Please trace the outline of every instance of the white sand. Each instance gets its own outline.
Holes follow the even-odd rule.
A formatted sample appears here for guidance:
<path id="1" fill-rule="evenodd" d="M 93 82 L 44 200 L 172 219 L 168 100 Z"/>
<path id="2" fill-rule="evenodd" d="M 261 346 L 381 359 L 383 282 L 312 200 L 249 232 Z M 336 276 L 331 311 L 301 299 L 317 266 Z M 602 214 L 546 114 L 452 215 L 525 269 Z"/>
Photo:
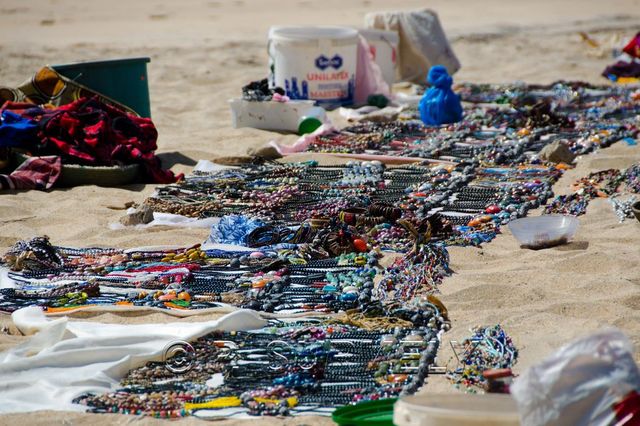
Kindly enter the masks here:
<path id="1" fill-rule="evenodd" d="M 240 154 L 273 138 L 290 143 L 295 137 L 249 129 L 232 129 L 226 99 L 240 94 L 241 85 L 267 75 L 266 34 L 270 24 L 330 24 L 361 25 L 366 11 L 430 7 L 437 11 L 463 67 L 455 76 L 456 81 L 548 83 L 560 79 L 605 82 L 598 74 L 612 60 L 610 51 L 637 31 L 639 0 L 606 1 L 585 0 L 551 1 L 393 1 L 372 0 L 319 2 L 280 0 L 228 1 L 189 0 L 178 2 L 143 0 L 135 1 L 3 0 L 0 6 L 0 84 L 15 85 L 30 77 L 41 65 L 117 57 L 150 56 L 149 73 L 153 117 L 160 133 L 159 152 L 175 171 L 189 171 L 197 159 Z M 621 327 L 638 347 L 640 340 L 640 223 L 630 220 L 620 225 L 605 199 L 592 202 L 573 244 L 535 252 L 520 249 L 505 227 L 501 236 L 483 248 L 451 248 L 454 275 L 441 286 L 443 300 L 452 315 L 453 328 L 445 337 L 445 342 L 465 337 L 471 325 L 501 323 L 513 337 L 520 352 L 520 371 L 572 339 L 604 326 Z M 155 229 L 145 231 L 109 230 L 108 225 L 122 214 L 106 207 L 142 200 L 153 192 L 154 185 L 134 185 L 124 188 L 83 187 L 45 192 L 3 193 L 0 197 L 0 250 L 20 239 L 47 233 L 55 244 L 79 246 L 97 245 L 123 247 L 181 242 L 187 245 L 204 240 L 207 230 Z M 577 168 L 567 173 L 554 189 L 561 194 L 576 179 L 592 171 L 615 167 L 626 167 L 640 160 L 640 149 L 620 144 L 579 160 Z M 97 424 L 138 422 L 160 424 L 157 420 L 118 416 L 43 412 L 0 417 L 0 424 Z M 95 321 L 124 322 L 156 322 L 176 320 L 163 314 L 143 316 L 105 314 L 91 317 Z M 20 343 L 25 337 L 0 333 L 0 350 Z M 422 391 L 453 391 L 449 384 L 436 377 Z M 284 424 L 331 424 L 326 418 L 287 419 Z M 602 45 L 595 49 L 582 41 L 577 32 L 585 31 Z M 444 364 L 452 356 L 445 344 L 439 360 Z M 260 419 L 262 423 L 283 424 L 281 420 Z M 0 325 L 10 326 L 10 318 L 2 316 Z"/>

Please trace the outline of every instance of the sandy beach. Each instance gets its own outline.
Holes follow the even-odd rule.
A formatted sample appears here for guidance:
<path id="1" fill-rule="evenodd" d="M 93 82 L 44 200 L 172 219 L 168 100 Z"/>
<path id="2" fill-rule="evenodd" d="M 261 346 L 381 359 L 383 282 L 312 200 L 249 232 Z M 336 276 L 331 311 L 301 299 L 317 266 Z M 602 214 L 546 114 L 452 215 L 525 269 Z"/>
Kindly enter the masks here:
<path id="1" fill-rule="evenodd" d="M 291 144 L 297 137 L 252 129 L 232 129 L 227 99 L 240 95 L 241 85 L 267 76 L 266 34 L 270 25 L 340 25 L 361 26 L 366 12 L 391 9 L 390 1 L 374 0 L 312 2 L 304 0 L 210 0 L 112 2 L 57 0 L 4 0 L 0 6 L 0 85 L 16 86 L 45 64 L 147 55 L 153 119 L 159 131 L 159 155 L 175 172 L 189 172 L 198 160 L 243 154 L 272 140 Z M 454 326 L 445 336 L 438 363 L 445 366 L 452 356 L 448 341 L 462 339 L 473 325 L 501 324 L 512 336 L 521 354 L 516 370 L 520 372 L 571 340 L 607 325 L 618 327 L 640 348 L 640 223 L 632 219 L 620 224 L 607 200 L 599 198 L 590 204 L 573 243 L 541 251 L 521 250 L 505 225 L 497 239 L 481 248 L 450 248 L 453 273 L 440 288 Z M 436 11 L 463 68 L 453 77 L 457 81 L 504 83 L 520 80 L 529 83 L 549 83 L 560 79 L 606 83 L 599 73 L 612 61 L 612 51 L 637 32 L 640 0 L 597 1 L 593 0 L 486 2 L 465 1 L 393 1 L 393 9 L 414 9 L 426 6 Z M 154 191 L 154 184 L 118 188 L 87 186 L 49 191 L 3 192 L 0 196 L 0 251 L 4 251 L 17 240 L 45 234 L 57 245 L 120 247 L 176 243 L 190 245 L 205 240 L 208 230 L 155 227 L 147 230 L 109 229 L 124 212 L 110 208 L 130 201 L 141 202 Z M 574 180 L 596 170 L 627 167 L 640 161 L 640 147 L 621 143 L 577 159 L 577 167 L 567 172 L 554 187 L 556 194 L 568 193 Z M 0 424 L 161 424 L 160 420 L 113 415 L 95 415 L 61 412 L 0 415 Z M 82 314 L 79 318 L 105 322 L 142 323 L 176 321 L 174 317 L 161 314 L 144 315 Z M 9 316 L 0 316 L 0 351 L 21 343 L 26 337 L 18 335 Z M 328 418 L 259 419 L 264 424 L 332 424 Z M 420 392 L 455 392 L 449 382 L 435 376 Z M 582 30 L 598 43 L 598 48 L 585 43 L 579 34 Z M 208 315 L 190 317 L 182 321 L 213 319 Z M 195 419 L 183 419 L 182 424 L 202 423 Z M 245 421 L 223 421 L 226 425 Z"/>

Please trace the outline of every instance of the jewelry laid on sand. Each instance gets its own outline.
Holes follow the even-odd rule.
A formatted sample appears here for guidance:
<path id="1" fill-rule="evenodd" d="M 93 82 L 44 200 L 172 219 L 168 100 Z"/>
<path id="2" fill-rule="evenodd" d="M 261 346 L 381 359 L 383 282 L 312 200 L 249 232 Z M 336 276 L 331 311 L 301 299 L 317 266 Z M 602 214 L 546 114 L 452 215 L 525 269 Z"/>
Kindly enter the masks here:
<path id="1" fill-rule="evenodd" d="M 608 195 L 621 221 L 630 215 L 632 201 L 616 198 L 621 187 L 632 193 L 640 192 L 639 167 L 598 172 L 578 181 L 576 193 L 553 198 L 552 186 L 571 164 L 544 162 L 539 152 L 550 143 L 560 142 L 574 154 L 584 154 L 637 134 L 636 117 L 640 109 L 631 90 L 616 87 L 597 88 L 573 82 L 544 86 L 457 85 L 466 106 L 463 122 L 427 128 L 415 120 L 418 111 L 404 112 L 405 120 L 383 123 L 362 123 L 313 138 L 309 151 L 422 158 L 422 163 L 392 167 L 377 161 L 351 161 L 343 165 L 321 165 L 315 161 L 292 163 L 257 161 L 209 173 L 197 172 L 174 184 L 160 187 L 144 203 L 155 211 L 200 218 L 219 217 L 204 245 L 167 249 L 68 248 L 52 245 L 46 236 L 18 242 L 1 258 L 13 287 L 0 289 L 0 310 L 7 312 L 35 304 L 51 315 L 107 306 L 127 309 L 198 310 L 234 306 L 269 313 L 270 324 L 262 330 L 211 333 L 191 343 L 195 355 L 190 370 L 177 372 L 166 368 L 166 363 L 150 362 L 129 372 L 115 391 L 100 395 L 84 394 L 75 400 L 95 412 L 125 413 L 170 418 L 186 416 L 225 417 L 243 413 L 253 415 L 326 414 L 338 406 L 415 393 L 434 371 L 443 333 L 450 329 L 449 313 L 436 294 L 450 272 L 448 246 L 479 246 L 494 239 L 504 225 L 546 204 L 545 213 L 583 214 L 591 198 Z M 478 327 L 462 344 L 462 355 L 449 377 L 455 385 L 474 390 L 487 384 L 486 370 L 511 368 L 519 355 L 512 340 L 501 327 Z M 262 86 L 247 87 L 247 96 L 268 97 Z"/>

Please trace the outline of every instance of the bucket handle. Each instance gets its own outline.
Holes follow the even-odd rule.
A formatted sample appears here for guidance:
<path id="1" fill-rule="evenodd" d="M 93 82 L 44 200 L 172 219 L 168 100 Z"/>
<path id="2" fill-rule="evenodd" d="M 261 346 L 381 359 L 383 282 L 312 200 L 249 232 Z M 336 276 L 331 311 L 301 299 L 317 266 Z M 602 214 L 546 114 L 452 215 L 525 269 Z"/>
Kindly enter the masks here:
<path id="1" fill-rule="evenodd" d="M 268 39 L 267 44 L 267 54 L 269 58 L 269 66 L 270 70 L 269 81 L 269 86 L 273 88 L 274 86 L 275 88 L 275 62 L 274 58 L 271 54 L 272 39 Z"/>
<path id="2" fill-rule="evenodd" d="M 69 80 L 76 82 L 77 82 L 77 80 L 81 78 L 83 75 L 83 73 L 81 72 L 75 76 L 75 77 Z"/>

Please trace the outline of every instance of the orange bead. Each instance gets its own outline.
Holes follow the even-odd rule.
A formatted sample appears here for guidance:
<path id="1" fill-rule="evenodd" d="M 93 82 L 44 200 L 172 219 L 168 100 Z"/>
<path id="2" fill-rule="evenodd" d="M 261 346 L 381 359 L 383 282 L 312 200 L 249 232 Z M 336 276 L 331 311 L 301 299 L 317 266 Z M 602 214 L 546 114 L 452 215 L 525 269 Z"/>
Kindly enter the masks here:
<path id="1" fill-rule="evenodd" d="M 252 288 L 264 288 L 266 285 L 267 281 L 265 280 L 260 280 L 252 284 Z"/>
<path id="2" fill-rule="evenodd" d="M 477 218 L 475 218 L 468 222 L 468 226 L 472 227 L 476 227 L 480 225 L 482 222 Z"/>
<path id="3" fill-rule="evenodd" d="M 176 296 L 175 292 L 173 293 L 165 294 L 157 298 L 161 301 L 168 301 L 175 300 L 177 296 Z"/>
<path id="4" fill-rule="evenodd" d="M 387 381 L 393 383 L 401 383 L 407 380 L 408 376 L 405 374 L 392 374 L 388 376 L 387 377 Z"/>

